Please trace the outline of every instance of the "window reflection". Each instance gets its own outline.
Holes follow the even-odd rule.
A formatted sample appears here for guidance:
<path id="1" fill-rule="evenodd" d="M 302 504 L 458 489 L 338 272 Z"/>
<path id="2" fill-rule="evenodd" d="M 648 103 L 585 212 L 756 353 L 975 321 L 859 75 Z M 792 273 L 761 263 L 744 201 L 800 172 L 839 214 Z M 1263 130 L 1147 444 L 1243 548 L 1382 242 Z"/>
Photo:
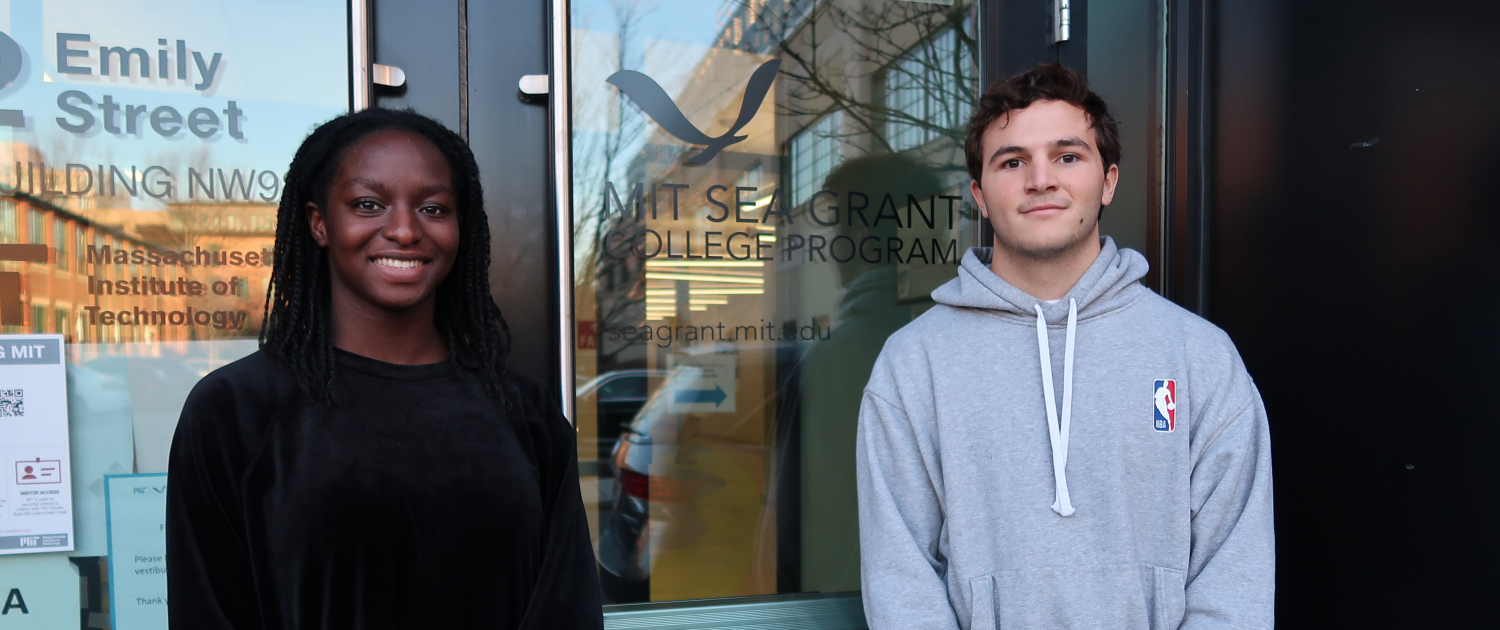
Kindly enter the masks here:
<path id="1" fill-rule="evenodd" d="M 579 0 L 573 3 L 573 140 L 577 406 L 581 468 L 607 602 L 618 603 L 787 593 L 853 591 L 859 589 L 853 446 L 860 393 L 885 337 L 932 305 L 927 293 L 954 275 L 959 256 L 976 238 L 961 145 L 977 85 L 975 22 L 971 3 L 745 0 L 714 4 L 688 1 Z M 750 76 L 771 61 L 780 61 L 774 85 L 733 141 L 700 166 L 690 162 L 704 150 L 663 129 L 657 104 L 649 112 L 606 80 L 623 69 L 642 73 L 661 88 L 691 125 L 713 139 L 745 120 L 742 105 Z"/>

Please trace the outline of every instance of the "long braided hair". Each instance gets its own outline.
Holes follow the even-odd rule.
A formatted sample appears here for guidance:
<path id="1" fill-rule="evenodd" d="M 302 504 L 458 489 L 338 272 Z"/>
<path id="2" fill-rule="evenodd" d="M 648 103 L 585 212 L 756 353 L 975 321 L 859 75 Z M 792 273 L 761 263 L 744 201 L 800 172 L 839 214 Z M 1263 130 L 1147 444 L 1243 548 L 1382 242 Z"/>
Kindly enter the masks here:
<path id="1" fill-rule="evenodd" d="M 259 338 L 260 349 L 285 367 L 309 396 L 331 405 L 336 403 L 333 386 L 335 365 L 331 327 L 329 266 L 325 252 L 312 237 L 306 207 L 309 202 L 326 209 L 329 189 L 349 147 L 375 131 L 400 130 L 423 136 L 441 152 L 450 167 L 456 199 L 460 241 L 454 265 L 437 290 L 434 320 L 440 334 L 446 338 L 450 357 L 460 366 L 477 373 L 492 398 L 503 399 L 501 383 L 511 343 L 510 331 L 489 290 L 490 235 L 477 166 L 467 143 L 443 125 L 414 111 L 375 108 L 336 117 L 313 130 L 297 151 L 289 168 L 279 208 L 272 274 L 267 295 L 264 324 Z"/>

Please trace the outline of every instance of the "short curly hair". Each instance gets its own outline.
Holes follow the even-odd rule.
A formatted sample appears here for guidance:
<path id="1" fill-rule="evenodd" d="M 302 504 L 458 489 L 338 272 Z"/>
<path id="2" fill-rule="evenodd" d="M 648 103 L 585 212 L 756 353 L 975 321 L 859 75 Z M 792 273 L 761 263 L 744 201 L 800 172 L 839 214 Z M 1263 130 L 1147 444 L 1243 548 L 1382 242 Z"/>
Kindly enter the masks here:
<path id="1" fill-rule="evenodd" d="M 995 121 L 1012 112 L 1024 109 L 1037 101 L 1048 100 L 1064 102 L 1082 109 L 1095 133 L 1096 145 L 1100 153 L 1105 171 L 1119 163 L 1121 156 L 1118 126 L 1103 99 L 1089 89 L 1086 80 L 1076 72 L 1059 64 L 1040 64 L 1034 68 L 995 82 L 982 95 L 970 118 L 964 149 L 968 170 L 974 181 L 979 182 L 984 162 L 982 140 L 985 133 Z"/>

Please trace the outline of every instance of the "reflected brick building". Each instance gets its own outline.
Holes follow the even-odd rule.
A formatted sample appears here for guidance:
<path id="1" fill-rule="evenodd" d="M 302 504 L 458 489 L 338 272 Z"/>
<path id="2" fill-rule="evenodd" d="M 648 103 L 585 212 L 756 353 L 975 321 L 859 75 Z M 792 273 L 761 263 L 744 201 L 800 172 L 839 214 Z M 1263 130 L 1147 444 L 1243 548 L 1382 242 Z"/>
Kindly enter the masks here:
<path id="1" fill-rule="evenodd" d="M 61 333 L 72 343 L 180 341 L 252 337 L 258 334 L 275 233 L 276 205 L 255 203 L 167 204 L 166 209 L 97 208 L 116 200 L 106 197 L 43 198 L 17 191 L 0 197 L 0 242 L 46 245 L 47 262 L 0 261 L 0 271 L 19 272 L 23 322 L 6 322 L 4 332 Z"/>

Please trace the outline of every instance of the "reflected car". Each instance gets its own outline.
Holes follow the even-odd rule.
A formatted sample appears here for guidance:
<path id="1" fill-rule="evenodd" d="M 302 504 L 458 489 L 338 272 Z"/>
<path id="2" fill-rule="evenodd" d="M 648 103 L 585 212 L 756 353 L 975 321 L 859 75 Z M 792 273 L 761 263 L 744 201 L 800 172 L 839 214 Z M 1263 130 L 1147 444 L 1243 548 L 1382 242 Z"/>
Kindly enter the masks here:
<path id="1" fill-rule="evenodd" d="M 596 451 L 600 462 L 607 461 L 611 455 L 624 427 L 631 421 L 648 400 L 650 389 L 650 379 L 664 379 L 671 373 L 666 370 L 640 369 L 629 369 L 606 372 L 578 386 L 575 397 L 579 405 L 597 405 L 597 426 Z"/>
<path id="2" fill-rule="evenodd" d="M 758 446 L 716 445 L 698 430 L 702 425 L 691 420 L 704 414 L 674 411 L 673 393 L 696 386 L 701 378 L 697 368 L 691 366 L 674 368 L 662 380 L 660 385 L 622 430 L 609 458 L 609 467 L 614 476 L 612 509 L 601 511 L 601 527 L 598 550 L 601 583 L 606 599 L 612 603 L 649 602 L 649 578 L 654 554 L 691 545 L 707 533 L 708 526 L 698 507 L 701 500 L 727 487 L 724 479 L 699 467 L 699 459 L 715 447 L 765 449 Z M 731 424 L 746 418 L 759 418 L 764 410 L 764 401 L 719 417 Z"/>

